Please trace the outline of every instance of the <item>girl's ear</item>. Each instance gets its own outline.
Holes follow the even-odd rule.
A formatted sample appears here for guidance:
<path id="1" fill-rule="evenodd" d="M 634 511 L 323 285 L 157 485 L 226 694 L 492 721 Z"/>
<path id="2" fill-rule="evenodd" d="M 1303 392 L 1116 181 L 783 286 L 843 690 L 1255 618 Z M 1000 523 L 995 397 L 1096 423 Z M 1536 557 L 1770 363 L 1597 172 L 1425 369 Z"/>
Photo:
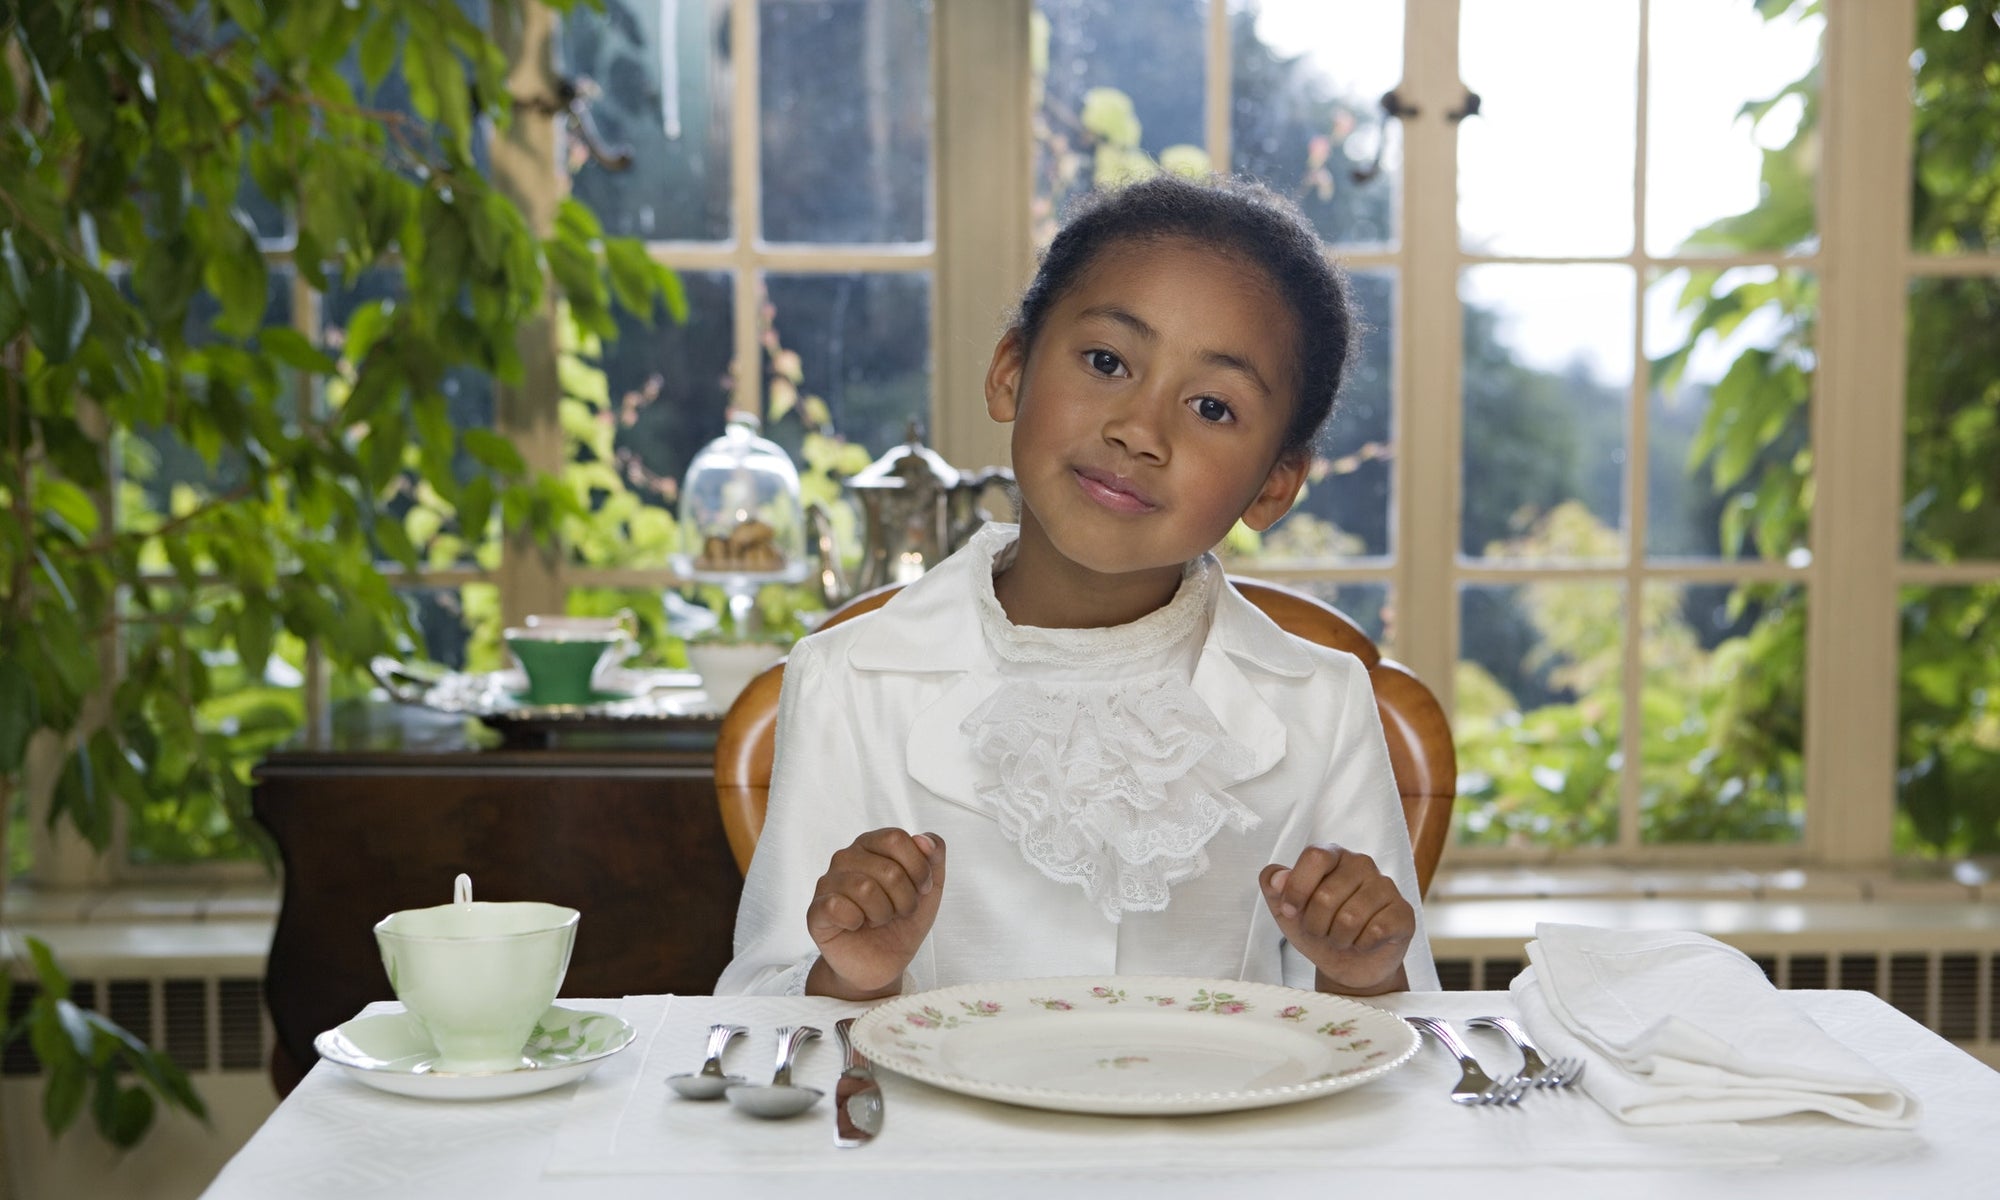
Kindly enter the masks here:
<path id="1" fill-rule="evenodd" d="M 1304 482 L 1310 463 L 1310 455 L 1303 450 L 1283 453 L 1271 469 L 1261 489 L 1241 518 L 1243 523 L 1261 534 L 1291 509 Z"/>
<path id="2" fill-rule="evenodd" d="M 996 422 L 1007 423 L 1014 420 L 1018 410 L 1018 400 L 1025 363 L 1025 347 L 1019 327 L 1009 329 L 996 345 L 985 380 L 985 391 L 988 413 Z"/>

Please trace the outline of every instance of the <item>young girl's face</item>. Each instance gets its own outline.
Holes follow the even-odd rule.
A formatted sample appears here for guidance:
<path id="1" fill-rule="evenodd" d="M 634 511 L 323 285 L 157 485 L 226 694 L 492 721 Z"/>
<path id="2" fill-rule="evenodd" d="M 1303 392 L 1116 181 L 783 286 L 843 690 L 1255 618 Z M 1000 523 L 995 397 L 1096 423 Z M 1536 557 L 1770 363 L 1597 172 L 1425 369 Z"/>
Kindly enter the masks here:
<path id="1" fill-rule="evenodd" d="M 1031 350 L 1011 331 L 996 349 L 987 384 L 988 410 L 996 420 L 1013 422 L 1012 462 L 1021 493 L 1024 552 L 1031 538 L 1043 538 L 1062 557 L 1090 572 L 1118 575 L 1147 571 L 1172 572 L 1217 545 L 1239 518 L 1261 531 L 1288 510 L 1305 472 L 1305 455 L 1280 453 L 1297 394 L 1296 319 L 1264 273 L 1199 243 L 1176 239 L 1107 247 L 1050 310 Z"/>

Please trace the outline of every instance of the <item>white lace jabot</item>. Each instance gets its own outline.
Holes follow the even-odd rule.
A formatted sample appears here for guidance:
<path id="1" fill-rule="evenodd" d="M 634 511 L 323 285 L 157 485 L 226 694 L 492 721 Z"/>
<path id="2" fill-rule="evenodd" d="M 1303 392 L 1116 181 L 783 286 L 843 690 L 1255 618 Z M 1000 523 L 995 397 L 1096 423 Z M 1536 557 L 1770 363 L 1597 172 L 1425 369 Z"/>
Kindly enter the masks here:
<path id="1" fill-rule="evenodd" d="M 1054 881 L 1079 885 L 1113 923 L 1125 912 L 1166 909 L 1171 887 L 1207 871 L 1206 844 L 1226 825 L 1242 832 L 1258 824 L 1258 817 L 1224 791 L 1221 781 L 1241 778 L 1252 751 L 1226 733 L 1189 682 L 1222 582 L 1219 566 L 1208 555 L 1190 565 L 1170 603 L 1128 625 L 1097 629 L 1055 629 L 1013 625 L 993 593 L 993 566 L 1010 562 L 1018 528 L 988 523 L 966 547 L 985 562 L 973 574 L 981 631 L 1007 680 L 963 722 L 982 781 L 977 794 L 994 806 L 1000 827 L 1031 865 Z"/>

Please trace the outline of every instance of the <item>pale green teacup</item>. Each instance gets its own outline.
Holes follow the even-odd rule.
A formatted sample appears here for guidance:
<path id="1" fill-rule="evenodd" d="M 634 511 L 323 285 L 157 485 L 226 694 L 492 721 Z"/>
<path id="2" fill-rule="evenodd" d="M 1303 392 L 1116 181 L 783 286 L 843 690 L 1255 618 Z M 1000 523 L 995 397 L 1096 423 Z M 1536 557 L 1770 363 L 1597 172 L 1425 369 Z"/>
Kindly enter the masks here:
<path id="1" fill-rule="evenodd" d="M 574 908 L 535 902 L 473 902 L 468 878 L 461 874 L 454 904 L 393 912 L 373 928 L 393 991 L 429 1034 L 438 1051 L 433 1070 L 457 1073 L 513 1071 L 525 1065 L 524 1049 L 536 1022 L 555 998 L 566 972 L 580 915 Z"/>
<path id="2" fill-rule="evenodd" d="M 596 700 L 595 681 L 600 670 L 625 657 L 632 640 L 621 629 L 563 624 L 541 624 L 505 629 L 503 637 L 527 676 L 528 686 L 525 698 L 532 705 L 585 705 Z"/>

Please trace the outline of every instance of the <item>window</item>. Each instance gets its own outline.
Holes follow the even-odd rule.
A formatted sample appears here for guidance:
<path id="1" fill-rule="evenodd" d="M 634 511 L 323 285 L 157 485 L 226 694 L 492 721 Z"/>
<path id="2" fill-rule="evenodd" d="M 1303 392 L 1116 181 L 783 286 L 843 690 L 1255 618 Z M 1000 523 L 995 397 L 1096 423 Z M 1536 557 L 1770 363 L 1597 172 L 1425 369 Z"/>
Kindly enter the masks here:
<path id="1" fill-rule="evenodd" d="M 568 189 L 682 276 L 686 322 L 559 348 L 558 391 L 510 403 L 463 379 L 454 419 L 488 425 L 589 494 L 600 519 L 571 531 L 563 560 L 448 545 L 405 587 L 442 662 L 495 666 L 501 612 L 611 609 L 674 586 L 664 530 L 680 469 L 734 407 L 757 411 L 818 488 L 899 440 L 912 418 L 960 466 L 1005 462 L 1005 437 L 985 419 L 978 385 L 1002 318 L 1070 193 L 1138 171 L 1227 166 L 1294 195 L 1351 272 L 1371 330 L 1301 506 L 1261 538 L 1231 539 L 1229 567 L 1313 591 L 1347 610 L 1445 696 L 1461 740 L 1460 862 L 1565 858 L 1850 863 L 2000 850 L 2000 365 L 1987 334 L 2000 307 L 2000 183 L 1990 153 L 2000 109 L 1978 75 L 2000 52 L 1993 0 L 1829 0 L 1823 5 L 1700 0 L 612 0 L 565 17 L 551 54 L 584 91 L 603 142 L 632 150 L 631 167 L 614 171 L 573 138 L 562 172 L 496 161 L 515 191 L 548 203 Z M 282 288 L 297 328 L 344 330 L 375 296 L 364 279 L 320 297 L 294 278 Z M 259 212 L 260 231 L 283 252 L 282 216 Z"/>
<path id="2" fill-rule="evenodd" d="M 917 0 L 704 0 L 662 4 L 609 0 L 600 11 L 582 5 L 564 20 L 554 52 L 562 70 L 585 90 L 596 130 L 630 158 L 616 165 L 572 142 L 568 180 L 522 178 L 523 190 L 573 189 L 612 235 L 644 238 L 656 259 L 678 270 L 687 300 L 687 320 L 654 328 L 623 318 L 617 340 L 561 348 L 559 420 L 516 432 L 531 460 L 558 464 L 600 518 L 570 531 L 567 560 L 549 575 L 488 596 L 478 583 L 436 596 L 424 611 L 452 610 L 431 650 L 439 660 L 486 670 L 500 663 L 494 607 L 528 612 L 528 594 L 583 612 L 632 607 L 655 630 L 661 590 L 677 583 L 668 563 L 678 480 L 695 451 L 722 431 L 729 410 L 760 414 L 765 433 L 792 452 L 817 499 L 836 500 L 835 472 L 851 472 L 904 438 L 911 421 L 925 424 L 933 379 L 933 293 L 937 270 L 932 177 L 932 7 Z"/>
<path id="3" fill-rule="evenodd" d="M 1305 586 L 1345 607 L 1450 698 L 1461 750 L 1460 862 L 1567 857 L 1846 862 L 1991 852 L 1999 841 L 1995 576 L 1996 367 L 1985 347 L 1996 294 L 1992 90 L 1977 80 L 1998 46 L 1992 4 L 1752 4 L 1745 0 L 1410 0 L 1406 3 L 1184 0 L 1134 9 L 1090 0 L 1037 0 L 1034 229 L 1045 237 L 1068 191 L 1157 165 L 1224 163 L 1296 196 L 1350 269 L 1374 330 L 1303 505 L 1261 541 L 1233 545 L 1232 568 Z M 1918 186 L 1907 222 L 1896 173 L 1879 167 L 1910 158 Z M 1905 296 L 1908 318 L 1882 319 L 1889 295 Z M 1906 411 L 1884 414 L 1880 397 L 1908 391 Z M 1891 513 L 1904 525 L 1901 565 L 1887 530 Z"/>
<path id="4" fill-rule="evenodd" d="M 1991 147 L 2000 109 L 1990 77 L 2000 54 L 2000 6 L 1927 0 L 1918 4 L 1908 82 L 1914 97 L 1909 134 L 1913 164 L 1908 258 L 1903 269 L 1906 341 L 1903 400 L 1898 743 L 1895 845 L 1898 852 L 1975 854 L 2000 852 L 2000 563 L 2000 351 L 1990 333 L 2000 322 L 2000 185 Z"/>

